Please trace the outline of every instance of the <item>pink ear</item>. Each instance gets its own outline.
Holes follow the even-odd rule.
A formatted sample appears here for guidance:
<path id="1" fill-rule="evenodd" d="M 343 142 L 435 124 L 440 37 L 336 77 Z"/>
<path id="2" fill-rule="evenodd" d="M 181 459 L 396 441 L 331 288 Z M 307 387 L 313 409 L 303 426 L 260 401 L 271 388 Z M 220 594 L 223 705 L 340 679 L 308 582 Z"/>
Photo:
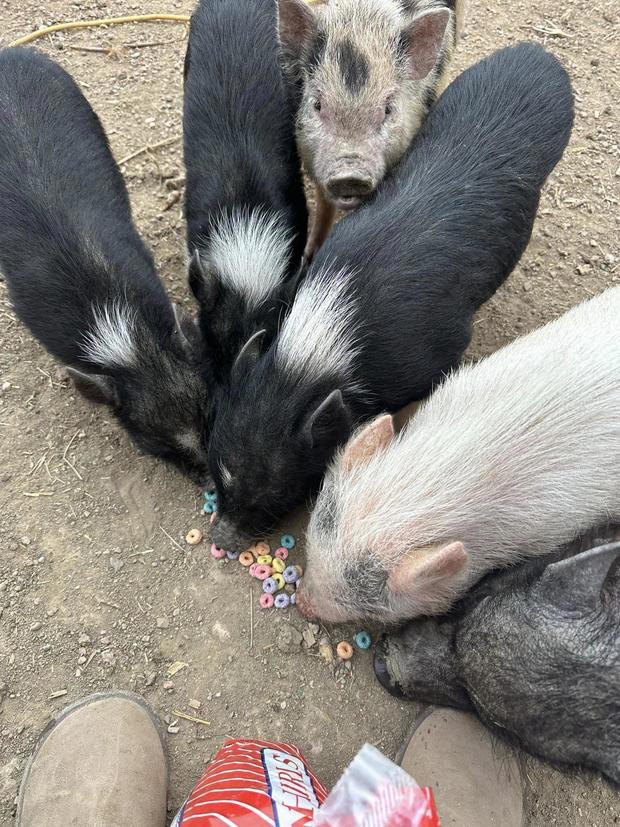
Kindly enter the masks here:
<path id="1" fill-rule="evenodd" d="M 408 49 L 411 62 L 412 74 L 415 79 L 423 79 L 431 72 L 437 61 L 443 40 L 444 34 L 450 18 L 450 11 L 444 8 L 438 11 L 431 11 L 415 20 L 411 26 L 402 34 L 409 44 Z"/>
<path id="2" fill-rule="evenodd" d="M 443 546 L 432 546 L 422 549 L 416 549 L 404 555 L 388 578 L 388 585 L 391 590 L 397 593 L 409 593 L 419 580 L 428 580 L 437 581 L 452 577 L 460 572 L 466 565 L 468 561 L 468 555 L 462 542 L 456 541 Z"/>
<path id="3" fill-rule="evenodd" d="M 346 446 L 343 457 L 343 468 L 347 473 L 355 467 L 365 463 L 379 450 L 386 448 L 394 437 L 394 421 L 390 413 L 379 417 L 366 426 L 353 437 Z"/>
<path id="4" fill-rule="evenodd" d="M 314 13 L 305 0 L 278 0 L 278 20 L 280 41 L 288 57 L 299 57 L 305 45 L 309 42 L 313 35 L 316 27 L 316 21 Z"/>

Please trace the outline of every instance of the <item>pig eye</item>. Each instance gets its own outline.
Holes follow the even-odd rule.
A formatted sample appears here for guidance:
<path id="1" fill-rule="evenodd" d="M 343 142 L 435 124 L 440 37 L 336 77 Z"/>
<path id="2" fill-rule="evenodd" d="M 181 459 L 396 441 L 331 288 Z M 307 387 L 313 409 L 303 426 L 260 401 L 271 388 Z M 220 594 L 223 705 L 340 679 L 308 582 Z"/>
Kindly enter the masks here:
<path id="1" fill-rule="evenodd" d="M 392 113 L 392 106 L 390 102 L 387 102 L 385 105 L 385 115 L 388 116 Z"/>
<path id="2" fill-rule="evenodd" d="M 316 99 L 315 99 L 313 103 L 313 107 L 315 111 L 320 112 L 321 110 L 321 102 L 318 98 Z"/>

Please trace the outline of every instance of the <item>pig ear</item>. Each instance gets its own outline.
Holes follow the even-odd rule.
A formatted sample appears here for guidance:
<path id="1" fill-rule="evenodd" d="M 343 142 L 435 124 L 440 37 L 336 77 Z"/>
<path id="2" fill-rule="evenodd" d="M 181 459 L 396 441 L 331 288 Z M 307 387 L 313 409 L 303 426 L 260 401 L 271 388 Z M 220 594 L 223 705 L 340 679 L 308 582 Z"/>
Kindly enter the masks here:
<path id="1" fill-rule="evenodd" d="M 67 373 L 72 379 L 76 388 L 82 396 L 91 401 L 101 404 L 107 404 L 113 407 L 117 406 L 119 402 L 118 394 L 114 380 L 108 376 L 100 374 L 89 374 L 71 367 L 67 367 Z"/>
<path id="2" fill-rule="evenodd" d="M 538 596 L 563 611 L 593 611 L 599 604 L 604 582 L 613 564 L 620 559 L 620 541 L 594 548 L 548 566 L 545 570 L 536 588 Z"/>
<path id="3" fill-rule="evenodd" d="M 350 415 L 343 398 L 340 390 L 336 389 L 327 396 L 306 418 L 302 426 L 302 436 L 306 444 L 310 449 L 317 448 L 324 448 L 328 454 L 339 444 L 347 438 L 351 424 Z"/>
<path id="4" fill-rule="evenodd" d="M 468 562 L 468 555 L 462 542 L 456 541 L 443 546 L 437 545 L 421 549 L 415 549 L 404 555 L 388 578 L 388 587 L 395 593 L 405 594 L 414 590 L 424 581 L 436 582 L 452 578 L 463 570 Z"/>
<path id="5" fill-rule="evenodd" d="M 438 59 L 443 41 L 444 36 L 450 17 L 450 11 L 446 8 L 429 12 L 419 17 L 407 28 L 402 32 L 401 37 L 410 60 L 412 76 L 416 79 L 423 79 L 432 71 Z"/>
<path id="6" fill-rule="evenodd" d="M 196 324 L 192 317 L 183 309 L 175 303 L 173 303 L 173 309 L 175 324 L 173 331 L 173 340 L 181 352 L 188 357 L 194 356 L 198 348 L 200 340 L 200 334 Z"/>
<path id="7" fill-rule="evenodd" d="M 196 299 L 205 310 L 212 311 L 217 302 L 219 294 L 219 280 L 214 267 L 202 259 L 197 248 L 190 259 L 188 271 L 188 278 L 190 287 Z"/>
<path id="8" fill-rule="evenodd" d="M 278 23 L 280 40 L 284 54 L 288 59 L 297 60 L 301 55 L 305 47 L 311 40 L 316 29 L 316 17 L 306 0 L 278 0 Z"/>
<path id="9" fill-rule="evenodd" d="M 367 463 L 377 451 L 385 449 L 391 442 L 395 434 L 393 418 L 389 413 L 377 418 L 360 431 L 350 440 L 345 449 L 342 459 L 343 468 L 347 473 L 357 466 Z"/>
<path id="10" fill-rule="evenodd" d="M 252 334 L 239 352 L 233 364 L 232 371 L 234 373 L 239 371 L 243 368 L 249 368 L 260 358 L 262 341 L 267 330 L 261 329 Z"/>

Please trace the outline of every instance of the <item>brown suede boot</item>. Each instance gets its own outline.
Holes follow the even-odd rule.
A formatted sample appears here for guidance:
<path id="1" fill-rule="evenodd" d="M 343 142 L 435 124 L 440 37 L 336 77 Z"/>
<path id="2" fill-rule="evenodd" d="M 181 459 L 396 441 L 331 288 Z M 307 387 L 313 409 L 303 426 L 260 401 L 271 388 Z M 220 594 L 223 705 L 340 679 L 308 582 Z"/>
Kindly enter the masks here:
<path id="1" fill-rule="evenodd" d="M 19 794 L 16 823 L 18 827 L 165 827 L 168 772 L 164 741 L 159 723 L 154 714 L 139 696 L 124 691 L 111 691 L 92 695 L 68 707 L 44 730 L 24 772 Z"/>
<path id="2" fill-rule="evenodd" d="M 523 815 L 523 794 L 520 766 L 514 751 L 503 744 L 495 743 L 490 733 L 473 715 L 449 708 L 429 707 L 414 725 L 410 738 L 403 748 L 399 764 L 421 786 L 432 786 L 442 827 L 521 827 Z"/>

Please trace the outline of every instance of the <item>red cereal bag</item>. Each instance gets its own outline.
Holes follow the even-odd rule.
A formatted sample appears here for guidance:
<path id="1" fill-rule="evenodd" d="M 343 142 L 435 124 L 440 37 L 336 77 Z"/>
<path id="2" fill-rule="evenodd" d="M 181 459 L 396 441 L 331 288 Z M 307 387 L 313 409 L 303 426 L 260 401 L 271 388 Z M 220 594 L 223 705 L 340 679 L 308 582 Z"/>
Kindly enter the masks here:
<path id="1" fill-rule="evenodd" d="M 171 827 L 212 827 L 224 825 L 231 827 L 255 827 L 269 825 L 276 827 L 302 827 L 309 824 L 327 795 L 326 790 L 310 770 L 301 752 L 292 745 L 258 741 L 234 740 L 227 742 L 217 754 L 175 818 Z"/>

